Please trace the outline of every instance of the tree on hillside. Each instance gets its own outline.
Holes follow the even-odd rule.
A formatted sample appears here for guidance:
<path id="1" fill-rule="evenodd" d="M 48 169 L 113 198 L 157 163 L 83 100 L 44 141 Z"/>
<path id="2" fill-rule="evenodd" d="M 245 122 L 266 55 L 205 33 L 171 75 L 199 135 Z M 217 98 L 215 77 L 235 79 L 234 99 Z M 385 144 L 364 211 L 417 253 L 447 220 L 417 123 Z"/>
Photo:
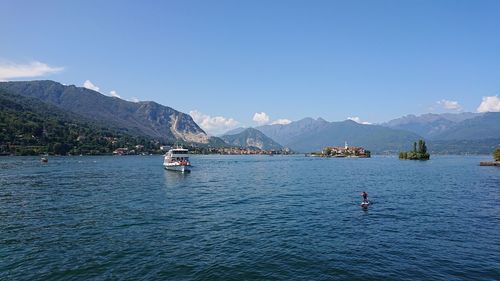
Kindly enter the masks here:
<path id="1" fill-rule="evenodd" d="M 500 161 L 500 148 L 496 148 L 493 154 L 495 161 Z"/>

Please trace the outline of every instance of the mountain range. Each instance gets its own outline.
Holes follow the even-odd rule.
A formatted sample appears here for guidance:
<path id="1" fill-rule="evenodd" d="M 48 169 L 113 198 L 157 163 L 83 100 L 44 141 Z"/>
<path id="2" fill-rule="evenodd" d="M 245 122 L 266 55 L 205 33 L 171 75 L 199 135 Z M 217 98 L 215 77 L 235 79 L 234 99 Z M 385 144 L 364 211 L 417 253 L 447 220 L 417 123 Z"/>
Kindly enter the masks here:
<path id="1" fill-rule="evenodd" d="M 440 134 L 445 134 L 452 127 L 466 120 L 480 117 L 484 113 L 471 113 L 467 112 L 465 113 L 459 113 L 453 114 L 449 113 L 439 114 L 433 114 L 431 113 L 418 116 L 414 115 L 409 115 L 398 118 L 382 124 L 381 125 L 386 127 L 405 130 L 417 133 L 418 134 L 425 138 L 432 139 L 441 139 Z"/>
<path id="2" fill-rule="evenodd" d="M 329 122 L 321 118 L 316 119 L 306 118 L 301 120 L 284 125 L 269 125 L 257 127 L 257 129 L 274 139 L 280 140 L 282 145 L 290 148 L 295 151 L 304 152 L 318 151 L 327 146 L 343 146 L 345 142 L 352 146 L 362 146 L 376 153 L 389 152 L 395 152 L 401 150 L 408 144 L 419 138 L 418 135 L 410 132 L 388 128 L 376 125 L 368 125 L 360 124 L 350 120 L 338 122 Z"/>
<path id="3" fill-rule="evenodd" d="M 488 112 L 481 115 L 452 124 L 449 128 L 434 136 L 429 138 L 433 140 L 472 140 L 491 139 L 500 138 L 500 112 Z"/>
<path id="4" fill-rule="evenodd" d="M 82 87 L 68 86 L 52 81 L 17 81 L 15 82 L 0 82 L 0 88 L 10 94 L 23 96 L 37 99 L 41 102 L 54 106 L 64 111 L 73 113 L 107 126 L 134 135 L 139 135 L 157 139 L 168 142 L 182 141 L 192 143 L 207 144 L 211 142 L 220 143 L 218 139 L 209 137 L 193 120 L 189 115 L 151 101 L 139 102 L 130 102 L 118 98 L 106 96 L 98 92 Z"/>
<path id="5" fill-rule="evenodd" d="M 46 128 L 56 128 L 52 134 L 56 136 L 68 134 L 74 138 L 85 136 L 95 136 L 90 144 L 79 142 L 74 144 L 72 139 L 61 137 L 57 142 L 68 142 L 80 149 L 97 149 L 95 145 L 105 138 L 116 138 L 120 140 L 127 140 L 140 138 L 144 141 L 153 140 L 164 143 L 181 142 L 196 146 L 220 147 L 224 146 L 255 147 L 267 150 L 277 150 L 286 147 L 298 152 L 308 152 L 317 151 L 326 146 L 341 146 L 347 141 L 350 146 L 362 146 L 374 153 L 395 153 L 402 150 L 408 150 L 413 142 L 423 138 L 428 140 L 429 152 L 454 153 L 489 153 L 500 144 L 500 113 L 425 114 L 420 116 L 409 115 L 378 125 L 360 124 L 350 120 L 338 122 L 329 122 L 321 118 L 306 118 L 286 124 L 265 125 L 254 128 L 238 128 L 227 133 L 220 138 L 208 136 L 206 132 L 197 125 L 189 115 L 151 101 L 133 102 L 107 96 L 92 90 L 72 85 L 68 86 L 52 81 L 19 81 L 17 82 L 0 82 L 0 96 L 2 104 L 0 118 L 0 146 L 5 145 L 7 139 L 13 140 L 11 135 L 20 136 L 14 140 L 21 145 L 43 144 L 43 137 L 38 133 Z"/>
<path id="6" fill-rule="evenodd" d="M 349 145 L 362 146 L 376 153 L 394 153 L 398 151 L 410 149 L 413 142 L 419 139 L 428 139 L 430 151 L 436 153 L 489 153 L 500 144 L 500 113 L 490 112 L 488 113 L 427 114 L 419 116 L 410 115 L 378 125 L 360 124 L 350 120 L 339 122 L 329 122 L 321 118 L 316 119 L 308 118 L 286 124 L 263 125 L 255 128 L 283 146 L 288 147 L 295 151 L 302 152 L 316 151 L 328 145 L 342 146 L 346 140 Z M 238 128 L 229 132 L 233 133 L 241 132 L 245 128 Z"/>
<path id="7" fill-rule="evenodd" d="M 280 144 L 297 152 L 307 152 L 318 151 L 327 146 L 343 146 L 345 142 L 352 146 L 363 146 L 375 153 L 390 152 L 396 152 L 406 148 L 406 146 L 421 137 L 414 133 L 402 130 L 393 129 L 376 125 L 368 125 L 360 124 L 350 120 L 338 122 L 329 122 L 321 118 L 305 118 L 288 124 L 277 124 L 260 126 L 255 128 Z M 241 132 L 244 128 L 238 128 L 229 132 L 234 133 Z"/>
<path id="8" fill-rule="evenodd" d="M 422 136 L 428 140 L 428 146 L 431 152 L 447 154 L 462 154 L 466 153 L 475 154 L 487 154 L 496 148 L 500 146 L 500 112 L 487 112 L 487 113 L 425 114 L 420 116 L 410 115 L 387 122 L 381 125 L 389 127 L 401 129 L 414 132 Z"/>

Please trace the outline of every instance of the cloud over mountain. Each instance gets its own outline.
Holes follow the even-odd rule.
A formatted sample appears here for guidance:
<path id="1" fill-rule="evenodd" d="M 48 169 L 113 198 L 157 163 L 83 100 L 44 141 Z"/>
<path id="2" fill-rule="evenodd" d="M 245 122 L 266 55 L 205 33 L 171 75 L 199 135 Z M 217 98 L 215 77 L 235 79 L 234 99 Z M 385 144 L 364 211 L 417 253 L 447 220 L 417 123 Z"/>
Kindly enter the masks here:
<path id="1" fill-rule="evenodd" d="M 269 117 L 265 112 L 263 112 L 257 113 L 259 112 L 255 113 L 253 117 L 253 121 L 257 122 L 259 125 L 263 125 L 268 123 L 270 118 Z"/>
<path id="2" fill-rule="evenodd" d="M 188 113 L 193 119 L 201 128 L 207 132 L 212 135 L 216 135 L 221 134 L 231 129 L 233 129 L 239 125 L 239 122 L 232 118 L 228 118 L 221 116 L 216 116 L 212 117 L 212 116 L 204 114 L 197 110 L 193 110 Z"/>
<path id="3" fill-rule="evenodd" d="M 38 77 L 63 71 L 65 69 L 62 67 L 53 67 L 38 61 L 34 61 L 27 64 L 18 64 L 10 62 L 0 62 L 0 81 L 19 78 L 23 78 Z"/>
<path id="4" fill-rule="evenodd" d="M 111 91 L 110 91 L 109 95 L 113 97 L 120 98 L 122 97 L 114 90 L 113 90 Z"/>
<path id="5" fill-rule="evenodd" d="M 443 99 L 441 100 L 436 102 L 438 105 L 445 109 L 452 110 L 459 110 L 462 108 L 458 101 L 454 101 Z"/>
<path id="6" fill-rule="evenodd" d="M 364 121 L 363 121 L 359 118 L 361 117 L 353 116 L 355 117 L 349 117 L 346 119 L 351 120 L 357 123 L 362 124 L 368 125 L 372 123 Z"/>
<path id="7" fill-rule="evenodd" d="M 90 80 L 86 80 L 83 84 L 83 87 L 88 89 L 93 90 L 97 92 L 99 92 L 99 87 L 93 84 Z"/>
<path id="8" fill-rule="evenodd" d="M 271 121 L 271 125 L 279 124 L 283 125 L 290 124 L 292 121 L 288 119 L 278 119 L 276 120 L 272 122 Z"/>
<path id="9" fill-rule="evenodd" d="M 497 95 L 493 96 L 486 96 L 482 98 L 482 102 L 481 103 L 477 109 L 477 112 L 500 112 L 500 100 Z"/>

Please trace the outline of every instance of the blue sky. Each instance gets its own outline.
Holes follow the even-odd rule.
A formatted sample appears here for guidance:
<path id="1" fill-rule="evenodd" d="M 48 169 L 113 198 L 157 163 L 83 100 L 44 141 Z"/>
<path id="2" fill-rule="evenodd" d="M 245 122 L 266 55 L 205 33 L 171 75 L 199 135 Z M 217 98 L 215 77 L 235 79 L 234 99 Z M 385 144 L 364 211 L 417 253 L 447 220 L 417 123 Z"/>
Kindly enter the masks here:
<path id="1" fill-rule="evenodd" d="M 341 121 L 353 116 L 364 122 L 379 123 L 411 113 L 477 111 L 484 98 L 483 109 L 499 111 L 500 74 L 500 1 L 215 1 L 46 1 L 0 0 L 0 80 L 51 79 L 62 83 L 82 86 L 87 80 L 104 94 L 114 94 L 129 100 L 152 100 L 187 113 L 191 112 L 205 129 L 214 134 L 236 126 L 249 126 L 277 121 L 296 120 L 306 117 L 321 117 L 330 121 Z"/>

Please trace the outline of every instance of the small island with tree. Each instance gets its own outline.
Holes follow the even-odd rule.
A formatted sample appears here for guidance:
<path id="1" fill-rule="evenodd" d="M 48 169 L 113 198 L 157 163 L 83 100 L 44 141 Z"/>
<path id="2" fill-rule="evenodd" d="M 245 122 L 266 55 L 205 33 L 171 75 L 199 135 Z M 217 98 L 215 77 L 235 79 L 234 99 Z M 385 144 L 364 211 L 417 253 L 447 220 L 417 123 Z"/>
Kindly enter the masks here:
<path id="1" fill-rule="evenodd" d="M 417 142 L 414 142 L 413 146 L 413 150 L 399 153 L 399 159 L 408 160 L 428 160 L 430 159 L 430 155 L 427 151 L 427 149 L 426 144 L 424 140 L 419 140 L 417 146 Z"/>
<path id="2" fill-rule="evenodd" d="M 490 161 L 480 162 L 480 166 L 500 166 L 500 148 L 496 148 L 493 153 L 493 155 L 494 161 Z"/>

